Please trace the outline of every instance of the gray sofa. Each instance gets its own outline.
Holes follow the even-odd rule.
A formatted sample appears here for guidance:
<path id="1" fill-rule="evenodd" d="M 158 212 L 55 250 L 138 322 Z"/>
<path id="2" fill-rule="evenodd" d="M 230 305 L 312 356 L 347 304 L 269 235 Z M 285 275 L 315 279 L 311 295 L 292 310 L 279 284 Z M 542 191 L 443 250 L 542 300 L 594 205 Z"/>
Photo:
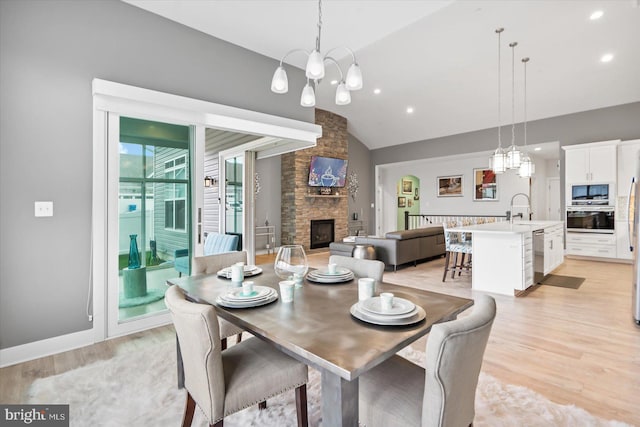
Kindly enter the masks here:
<path id="1" fill-rule="evenodd" d="M 370 237 L 358 236 L 355 240 L 355 244 L 369 244 L 375 246 L 377 259 L 384 262 L 388 266 L 393 266 L 395 271 L 399 265 L 411 262 L 415 264 L 420 260 L 444 255 L 446 251 L 445 248 L 444 231 L 442 225 L 410 230 L 400 230 L 386 233 L 385 237 Z"/>

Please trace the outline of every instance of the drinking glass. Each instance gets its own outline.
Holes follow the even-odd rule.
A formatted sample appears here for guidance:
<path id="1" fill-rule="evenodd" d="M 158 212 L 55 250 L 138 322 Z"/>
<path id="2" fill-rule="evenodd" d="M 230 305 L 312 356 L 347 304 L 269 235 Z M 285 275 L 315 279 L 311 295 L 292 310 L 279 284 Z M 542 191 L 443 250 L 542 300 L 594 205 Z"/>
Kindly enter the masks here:
<path id="1" fill-rule="evenodd" d="M 303 276 L 308 272 L 308 264 L 305 252 L 301 245 L 284 245 L 279 248 L 274 264 L 274 269 L 277 276 L 284 280 L 294 280 L 294 273 Z"/>

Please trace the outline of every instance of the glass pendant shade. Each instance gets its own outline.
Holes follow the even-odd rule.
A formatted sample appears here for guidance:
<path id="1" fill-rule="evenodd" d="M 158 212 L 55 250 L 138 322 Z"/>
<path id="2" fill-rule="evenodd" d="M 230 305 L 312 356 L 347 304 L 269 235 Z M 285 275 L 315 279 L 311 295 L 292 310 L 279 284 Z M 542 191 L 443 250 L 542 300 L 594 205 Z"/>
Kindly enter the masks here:
<path id="1" fill-rule="evenodd" d="M 340 82 L 338 86 L 336 91 L 335 102 L 338 105 L 346 105 L 350 103 L 351 102 L 351 98 L 350 93 L 346 86 L 344 82 Z"/>
<path id="2" fill-rule="evenodd" d="M 288 80 L 286 72 L 282 66 L 279 66 L 275 71 L 272 79 L 271 90 L 275 93 L 284 94 L 282 93 L 287 93 L 288 89 Z"/>
<path id="3" fill-rule="evenodd" d="M 521 162 L 521 153 L 515 144 L 513 144 L 506 150 L 506 167 L 509 169 L 519 169 Z"/>
<path id="4" fill-rule="evenodd" d="M 494 173 L 499 174 L 503 174 L 506 170 L 506 155 L 504 149 L 498 147 L 490 159 L 490 167 Z"/>
<path id="5" fill-rule="evenodd" d="M 300 102 L 302 107 L 311 107 L 315 106 L 315 94 L 312 86 L 308 83 L 307 83 L 303 89 Z"/>
<path id="6" fill-rule="evenodd" d="M 325 70 L 324 63 L 323 59 L 319 51 L 314 49 L 309 56 L 306 66 L 306 76 L 310 79 L 318 80 L 323 78 L 325 74 Z"/>
<path id="7" fill-rule="evenodd" d="M 349 68 L 347 72 L 346 81 L 346 86 L 348 90 L 352 91 L 361 89 L 363 85 L 362 73 L 358 64 L 354 62 Z"/>
<path id="8" fill-rule="evenodd" d="M 535 171 L 535 165 L 527 154 L 524 154 L 521 161 L 519 169 L 519 176 L 527 178 L 532 176 Z"/>

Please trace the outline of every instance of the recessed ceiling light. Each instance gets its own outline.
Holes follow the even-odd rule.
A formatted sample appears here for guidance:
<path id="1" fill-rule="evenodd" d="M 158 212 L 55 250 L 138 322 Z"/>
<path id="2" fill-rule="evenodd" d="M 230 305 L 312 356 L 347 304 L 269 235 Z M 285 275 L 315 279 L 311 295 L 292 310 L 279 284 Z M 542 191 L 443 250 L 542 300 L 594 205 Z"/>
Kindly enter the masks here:
<path id="1" fill-rule="evenodd" d="M 407 107 L 406 111 L 409 115 L 410 114 L 414 112 L 414 108 L 412 107 Z"/>
<path id="2" fill-rule="evenodd" d="M 376 95 L 381 93 L 381 90 L 379 88 L 375 88 L 373 92 L 375 95 L 376 93 Z"/>
<path id="3" fill-rule="evenodd" d="M 610 53 L 606 53 L 608 54 L 603 55 L 600 60 L 605 63 L 612 61 L 614 55 Z"/>
<path id="4" fill-rule="evenodd" d="M 596 20 L 602 17 L 604 13 L 602 10 L 596 10 L 598 11 L 594 11 L 590 16 L 590 20 Z"/>
<path id="5" fill-rule="evenodd" d="M 336 80 L 331 80 L 330 84 L 333 85 L 335 85 L 339 82 Z"/>
<path id="6" fill-rule="evenodd" d="M 538 147 L 534 148 L 534 151 L 540 151 L 543 149 L 541 147 Z"/>

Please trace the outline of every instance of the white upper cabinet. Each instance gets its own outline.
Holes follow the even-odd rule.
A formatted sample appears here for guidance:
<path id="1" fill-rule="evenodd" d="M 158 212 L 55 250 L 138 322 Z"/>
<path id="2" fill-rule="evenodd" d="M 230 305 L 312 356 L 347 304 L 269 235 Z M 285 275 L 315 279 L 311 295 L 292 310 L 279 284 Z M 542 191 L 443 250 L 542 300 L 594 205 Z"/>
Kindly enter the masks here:
<path id="1" fill-rule="evenodd" d="M 618 141 L 607 141 L 605 142 L 575 145 L 573 146 L 564 146 L 565 152 L 565 176 L 567 185 L 582 183 L 615 183 L 617 179 L 617 152 L 616 148 Z"/>

